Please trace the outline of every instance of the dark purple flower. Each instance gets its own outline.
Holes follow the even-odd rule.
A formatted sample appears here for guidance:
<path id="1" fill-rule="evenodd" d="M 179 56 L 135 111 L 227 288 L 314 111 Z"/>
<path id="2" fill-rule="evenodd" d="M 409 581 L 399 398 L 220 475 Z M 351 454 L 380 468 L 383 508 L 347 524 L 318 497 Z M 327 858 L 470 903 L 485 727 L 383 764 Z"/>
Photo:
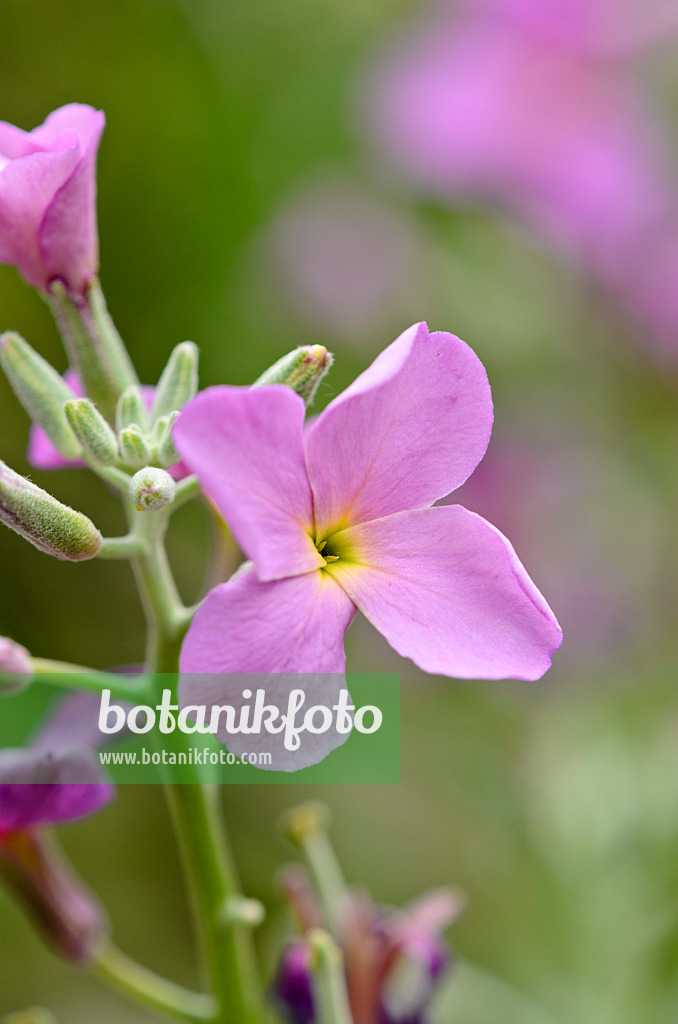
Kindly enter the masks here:
<path id="1" fill-rule="evenodd" d="M 366 893 L 352 890 L 345 905 L 340 936 L 336 936 L 343 950 L 347 988 L 354 1024 L 424 1024 L 432 996 L 452 958 L 441 933 L 458 915 L 463 905 L 460 896 L 451 889 L 439 889 L 424 894 L 399 910 L 384 910 L 376 907 Z M 283 952 L 280 966 L 274 985 L 274 1001 L 284 1015 L 295 1024 L 311 1024 L 315 1018 L 308 945 L 300 938 L 289 944 Z M 321 914 L 300 874 L 295 871 L 292 885 L 286 876 L 285 889 L 299 923 L 305 931 L 321 921 Z"/>

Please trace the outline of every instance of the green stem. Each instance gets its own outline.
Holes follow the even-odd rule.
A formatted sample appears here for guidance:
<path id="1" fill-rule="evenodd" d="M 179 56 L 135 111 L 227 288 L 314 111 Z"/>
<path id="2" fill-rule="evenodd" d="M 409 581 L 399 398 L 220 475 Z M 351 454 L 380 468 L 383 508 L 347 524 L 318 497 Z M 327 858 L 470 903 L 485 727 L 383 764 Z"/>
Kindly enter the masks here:
<path id="1" fill-rule="evenodd" d="M 103 538 L 102 545 L 96 557 L 106 559 L 130 559 L 143 553 L 143 546 L 137 537 L 132 533 L 123 536 L 110 538 Z"/>
<path id="2" fill-rule="evenodd" d="M 176 488 L 175 497 L 170 507 L 170 512 L 174 511 L 184 503 L 201 493 L 201 486 L 197 477 L 193 475 L 191 475 L 178 482 Z"/>
<path id="3" fill-rule="evenodd" d="M 168 778 L 165 788 L 172 819 L 179 843 L 210 987 L 218 1008 L 212 1024 L 260 1024 L 263 1014 L 248 926 L 223 914 L 224 907 L 240 897 L 238 881 L 228 848 L 218 802 L 218 788 L 202 785 L 200 773 L 196 766 L 194 784 L 178 784 Z M 138 513 L 132 529 L 145 543 L 144 553 L 131 559 L 148 621 L 149 633 L 146 670 L 161 674 L 177 672 L 179 650 L 189 619 L 176 590 L 163 542 L 168 509 L 155 513 Z M 164 737 L 165 745 L 173 745 L 177 750 L 188 749 L 189 737 L 176 730 Z M 160 691 L 168 684 L 162 677 L 155 684 Z"/>
<path id="4" fill-rule="evenodd" d="M 101 694 L 103 689 L 109 689 L 114 696 L 121 699 L 132 699 L 150 696 L 149 679 L 145 675 L 127 678 L 111 673 L 95 671 L 84 667 L 50 659 L 32 658 L 32 667 L 38 681 L 57 686 L 65 686 L 69 688 Z"/>
<path id="5" fill-rule="evenodd" d="M 191 992 L 160 977 L 133 961 L 113 946 L 109 946 L 100 953 L 93 967 L 93 973 L 113 987 L 132 998 L 137 1002 L 164 1013 L 176 1019 L 192 1022 L 207 1022 L 215 1020 L 216 1008 L 214 1001 L 211 997 Z"/>
<path id="6" fill-rule="evenodd" d="M 328 933 L 321 929 L 314 929 L 307 935 L 310 948 L 313 990 L 318 1008 L 318 1016 L 319 1024 L 353 1024 L 344 973 L 342 952 Z"/>

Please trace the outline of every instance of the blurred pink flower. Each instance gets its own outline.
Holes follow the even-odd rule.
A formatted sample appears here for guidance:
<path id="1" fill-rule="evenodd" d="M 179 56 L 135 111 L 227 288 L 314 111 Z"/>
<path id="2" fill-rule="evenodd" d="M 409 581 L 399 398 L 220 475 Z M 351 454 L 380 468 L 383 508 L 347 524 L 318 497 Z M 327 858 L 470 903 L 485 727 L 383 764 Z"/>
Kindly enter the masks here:
<path id="1" fill-rule="evenodd" d="M 6 122 L 0 122 L 0 261 L 17 267 L 29 283 L 44 291 L 54 279 L 61 279 L 72 293 L 81 295 L 98 269 L 98 241 L 96 219 L 96 156 L 105 121 L 104 114 L 86 105 L 70 104 L 52 112 L 41 126 L 28 133 Z"/>
<path id="2" fill-rule="evenodd" d="M 624 0 L 477 0 L 458 14 L 446 3 L 384 56 L 373 77 L 371 129 L 389 158 L 416 184 L 448 201 L 485 201 L 504 207 L 546 241 L 578 259 L 602 286 L 644 321 L 663 303 L 675 308 L 676 278 L 673 274 L 650 308 L 634 280 L 668 238 L 678 237 L 678 200 L 660 130 L 639 86 L 629 58 L 632 40 L 642 45 L 662 26 L 678 28 L 677 9 L 651 7 L 647 16 Z M 678 318 L 671 307 L 669 329 L 678 352 Z M 668 315 L 654 317 L 658 332 Z"/>
<path id="3" fill-rule="evenodd" d="M 471 349 L 459 339 L 419 324 L 404 333 L 304 431 L 304 402 L 288 388 L 209 388 L 185 407 L 174 429 L 175 446 L 222 512 L 253 567 L 210 592 L 192 621 L 181 654 L 181 672 L 343 672 L 345 663 L 342 639 L 358 607 L 396 650 L 428 672 L 460 677 L 537 679 L 548 670 L 551 655 L 561 642 L 560 626 L 504 536 L 484 520 L 459 506 L 431 507 L 432 503 L 464 483 L 484 455 L 492 427 L 492 403 L 485 370 Z"/>
<path id="4" fill-rule="evenodd" d="M 306 180 L 288 200 L 269 228 L 264 242 L 266 255 L 270 256 L 281 299 L 289 305 L 303 322 L 342 338 L 353 338 L 388 324 L 413 293 L 421 290 L 426 252 L 415 221 L 349 180 L 335 174 Z"/>

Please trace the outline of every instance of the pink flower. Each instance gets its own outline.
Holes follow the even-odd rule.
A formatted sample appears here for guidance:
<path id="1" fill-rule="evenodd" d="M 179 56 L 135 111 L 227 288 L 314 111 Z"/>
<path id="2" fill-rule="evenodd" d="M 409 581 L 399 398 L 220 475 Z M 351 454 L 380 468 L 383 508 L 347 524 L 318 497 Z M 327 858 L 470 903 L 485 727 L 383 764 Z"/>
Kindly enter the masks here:
<path id="1" fill-rule="evenodd" d="M 0 122 L 0 261 L 17 267 L 31 285 L 46 291 L 54 279 L 61 279 L 72 293 L 81 295 L 98 268 L 98 242 L 96 222 L 96 155 L 105 120 L 104 113 L 86 105 L 70 104 L 51 113 L 42 125 L 28 133 L 6 122 Z"/>
<path id="2" fill-rule="evenodd" d="M 491 395 L 484 368 L 470 348 L 458 338 L 417 325 L 405 332 L 304 431 L 304 404 L 296 394 L 280 385 L 256 389 L 217 386 L 198 395 L 182 412 L 173 431 L 177 449 L 223 513 L 254 567 L 210 592 L 194 618 L 181 653 L 182 672 L 343 672 L 343 636 L 358 607 L 401 655 L 409 657 L 425 671 L 460 677 L 537 679 L 550 667 L 550 656 L 562 641 L 560 627 L 504 536 L 483 519 L 459 506 L 431 507 L 434 502 L 462 484 L 480 461 L 488 444 L 492 422 Z"/>
<path id="3" fill-rule="evenodd" d="M 678 350 L 677 262 L 678 202 L 666 141 L 667 133 L 637 82 L 637 52 L 678 29 L 678 5 L 666 0 L 639 5 L 633 0 L 469 0 L 460 11 L 446 0 L 422 24 L 386 51 L 372 72 L 369 131 L 390 161 L 415 185 L 447 202 L 491 202 L 507 211 L 548 245 L 576 259 L 663 359 L 676 361 Z"/>
<path id="4" fill-rule="evenodd" d="M 387 57 L 377 73 L 373 93 L 373 127 L 386 153 L 412 180 L 445 199 L 490 201 L 504 206 L 552 244 L 571 250 L 608 284 L 615 285 L 632 252 L 669 214 L 676 204 L 653 119 L 627 66 L 598 51 L 592 40 L 603 22 L 578 0 L 561 0 L 551 5 L 528 0 L 489 0 L 461 19 L 446 8 Z"/>

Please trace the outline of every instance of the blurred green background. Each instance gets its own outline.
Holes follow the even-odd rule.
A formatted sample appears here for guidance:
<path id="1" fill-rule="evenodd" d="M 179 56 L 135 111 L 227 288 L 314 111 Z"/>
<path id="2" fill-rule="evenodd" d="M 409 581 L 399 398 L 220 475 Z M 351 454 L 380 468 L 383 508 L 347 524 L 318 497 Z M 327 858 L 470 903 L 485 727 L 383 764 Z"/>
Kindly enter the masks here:
<path id="1" fill-rule="evenodd" d="M 459 497 L 504 529 L 563 624 L 566 640 L 551 672 L 540 684 L 457 682 L 424 677 L 359 620 L 348 633 L 349 668 L 402 673 L 402 783 L 396 787 L 235 787 L 222 795 L 246 892 L 263 900 L 270 916 L 257 935 L 267 975 L 284 925 L 273 874 L 290 855 L 274 831 L 278 812 L 312 793 L 332 805 L 335 841 L 349 880 L 368 886 L 379 902 L 400 903 L 428 886 L 454 882 L 468 894 L 469 908 L 449 937 L 463 965 L 437 1009 L 443 1024 L 666 1024 L 678 1017 L 678 734 L 677 635 L 678 379 L 654 365 L 574 269 L 552 259 L 497 213 L 443 208 L 404 196 L 373 158 L 359 129 L 361 73 L 375 48 L 413 5 L 393 0 L 121 0 L 96 6 L 80 0 L 4 0 L 0 9 L 0 117 L 33 128 L 56 106 L 75 100 L 102 107 L 108 119 L 98 167 L 102 286 L 144 382 L 156 381 L 172 344 L 190 337 L 202 347 L 202 383 L 247 383 L 297 343 L 325 343 L 337 358 L 317 405 L 323 406 L 405 328 L 418 319 L 465 338 L 486 364 L 494 392 L 497 425 L 485 466 Z M 101 816 L 62 829 L 63 845 L 110 909 L 118 941 L 124 950 L 182 982 L 195 983 L 194 952 L 180 875 L 159 788 L 127 787 Z M 0 630 L 39 655 L 106 667 L 140 660 L 144 625 L 127 566 L 107 563 L 65 564 L 49 560 L 4 528 L 0 533 Z M 0 892 L 0 1014 L 36 1004 L 50 1006 L 60 1024 L 124 1024 L 154 1020 L 46 953 L 9 900 Z M 65 361 L 47 308 L 11 268 L 0 267 L 0 327 L 18 330 L 61 370 Z M 205 509 L 191 506 L 177 515 L 170 544 L 184 595 L 194 600 L 203 583 L 210 525 Z M 117 505 L 97 481 L 78 471 L 33 473 L 31 477 L 91 516 L 107 534 L 122 529 Z M 0 457 L 24 473 L 27 420 L 0 379 Z M 678 72 L 665 53 L 653 76 L 659 104 L 676 104 Z"/>

